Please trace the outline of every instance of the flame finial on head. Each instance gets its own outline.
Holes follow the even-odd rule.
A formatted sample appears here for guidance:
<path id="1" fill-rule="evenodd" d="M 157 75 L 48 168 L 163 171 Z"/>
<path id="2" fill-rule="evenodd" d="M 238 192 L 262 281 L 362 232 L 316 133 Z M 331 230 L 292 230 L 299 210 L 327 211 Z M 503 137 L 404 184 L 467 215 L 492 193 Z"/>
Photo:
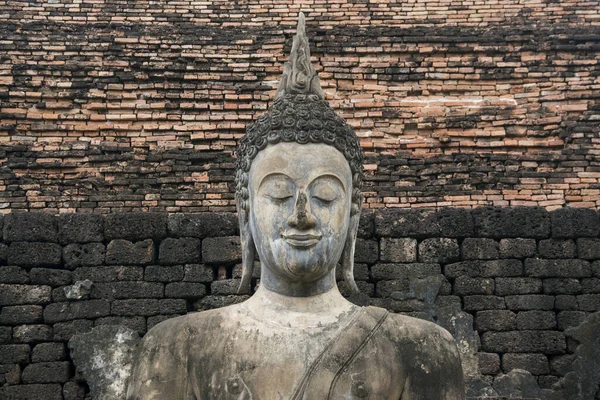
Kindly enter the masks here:
<path id="1" fill-rule="evenodd" d="M 284 64 L 284 71 L 281 78 L 276 97 L 278 98 L 287 94 L 312 94 L 317 95 L 320 99 L 324 99 L 324 95 L 320 85 L 319 77 L 312 65 L 310 59 L 310 52 L 308 40 L 305 30 L 305 16 L 301 11 L 299 15 L 296 34 L 294 37 L 289 61 Z"/>

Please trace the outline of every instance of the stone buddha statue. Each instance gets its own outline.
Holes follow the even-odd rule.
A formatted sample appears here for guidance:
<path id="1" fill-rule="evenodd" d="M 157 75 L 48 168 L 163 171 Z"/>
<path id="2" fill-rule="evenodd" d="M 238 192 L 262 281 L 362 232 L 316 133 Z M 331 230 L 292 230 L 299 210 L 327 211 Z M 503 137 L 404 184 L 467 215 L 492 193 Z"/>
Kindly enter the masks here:
<path id="1" fill-rule="evenodd" d="M 324 98 L 317 75 L 311 64 L 308 43 L 301 14 L 289 61 L 285 66 L 276 98 L 269 110 L 249 127 L 237 150 L 236 198 L 241 234 L 244 271 L 239 293 L 249 292 L 256 251 L 261 261 L 260 285 L 252 297 L 240 304 L 170 319 L 152 328 L 143 339 L 128 386 L 127 399 L 219 400 L 223 399 L 256 400 L 387 399 L 392 400 L 459 400 L 465 398 L 462 370 L 457 346 L 449 333 L 435 324 L 406 316 L 391 314 L 381 308 L 357 306 L 344 298 L 336 286 L 335 269 L 339 261 L 345 281 L 352 291 L 359 292 L 353 277 L 353 258 L 361 205 L 362 155 L 358 139 L 349 125 L 332 110 Z"/>

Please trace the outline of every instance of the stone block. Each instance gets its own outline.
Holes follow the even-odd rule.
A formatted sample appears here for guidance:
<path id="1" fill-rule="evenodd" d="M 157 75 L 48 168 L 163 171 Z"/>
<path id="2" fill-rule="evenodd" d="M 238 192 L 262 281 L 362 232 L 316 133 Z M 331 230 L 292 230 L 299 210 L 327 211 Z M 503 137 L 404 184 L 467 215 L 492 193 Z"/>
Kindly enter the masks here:
<path id="1" fill-rule="evenodd" d="M 387 238 L 383 237 L 380 242 L 380 260 L 383 262 L 415 262 L 417 259 L 417 240 L 410 238 Z"/>
<path id="2" fill-rule="evenodd" d="M 143 280 L 144 274 L 144 268 L 139 266 L 101 266 L 97 267 L 87 267 L 77 268 L 73 273 L 73 281 L 80 281 L 89 280 L 96 283 L 101 282 L 130 281 Z"/>
<path id="3" fill-rule="evenodd" d="M 182 265 L 167 266 L 161 265 L 153 265 L 145 267 L 144 279 L 145 281 L 164 282 L 170 282 L 179 281 L 183 280 L 184 276 L 184 266 Z"/>
<path id="4" fill-rule="evenodd" d="M 506 309 L 505 299 L 503 297 L 483 295 L 473 295 L 469 296 L 464 296 L 464 310 L 467 311 L 496 310 Z"/>
<path id="5" fill-rule="evenodd" d="M 6 344 L 11 343 L 12 339 L 12 328 L 8 326 L 3 326 L 0 322 L 0 344 Z"/>
<path id="6" fill-rule="evenodd" d="M 106 264 L 113 264 L 136 265 L 145 265 L 153 262 L 155 253 L 154 242 L 150 239 L 135 243 L 125 240 L 117 239 L 112 241 L 107 245 L 106 258 Z"/>
<path id="7" fill-rule="evenodd" d="M 63 400 L 62 392 L 60 384 L 21 384 L 16 386 L 8 385 L 0 388 L 0 398 L 14 400 L 31 400 L 35 399 L 52 400 Z"/>
<path id="8" fill-rule="evenodd" d="M 78 267 L 97 266 L 104 264 L 106 249 L 103 243 L 89 243 L 85 244 L 69 244 L 63 248 L 63 256 L 65 267 L 69 269 L 74 269 Z"/>
<path id="9" fill-rule="evenodd" d="M 600 259 L 600 238 L 578 238 L 577 241 L 577 247 L 579 258 L 589 260 L 596 260 Z"/>
<path id="10" fill-rule="evenodd" d="M 93 327 L 93 321 L 82 319 L 77 320 L 69 321 L 68 322 L 56 323 L 53 325 L 54 341 L 63 341 L 67 342 L 75 335 L 89 332 Z"/>
<path id="11" fill-rule="evenodd" d="M 72 272 L 61 269 L 33 268 L 30 272 L 31 283 L 38 285 L 48 285 L 54 287 L 67 285 L 72 282 Z"/>
<path id="12" fill-rule="evenodd" d="M 441 274 L 441 268 L 439 264 L 427 263 L 395 264 L 388 263 L 386 264 L 376 264 L 371 269 L 371 275 L 374 280 L 388 280 L 412 278 L 422 278 L 428 276 Z"/>
<path id="13" fill-rule="evenodd" d="M 207 238 L 202 241 L 202 258 L 206 264 L 227 264 L 241 262 L 241 249 L 239 236 L 231 236 L 229 237 L 223 237 Z"/>
<path id="14" fill-rule="evenodd" d="M 548 239 L 539 241 L 539 255 L 541 258 L 556 259 L 575 258 L 577 250 L 575 243 L 572 239 Z"/>
<path id="15" fill-rule="evenodd" d="M 66 351 L 65 344 L 60 342 L 51 342 L 49 343 L 41 343 L 36 345 L 33 349 L 31 357 L 32 362 L 35 363 L 45 362 L 64 361 L 67 356 Z"/>
<path id="16" fill-rule="evenodd" d="M 472 236 L 474 235 L 474 222 L 471 214 L 471 210 L 459 208 L 448 207 L 440 209 L 437 214 L 437 219 L 439 227 L 439 233 L 441 237 L 456 238 L 462 238 Z"/>
<path id="17" fill-rule="evenodd" d="M 170 236 L 177 237 L 189 237 L 200 238 L 226 236 L 232 236 L 239 235 L 238 224 L 238 220 L 235 214 L 229 213 L 203 213 L 195 214 L 177 213 L 168 215 L 168 231 Z"/>
<path id="18" fill-rule="evenodd" d="M 365 281 L 370 279 L 370 275 L 369 268 L 367 264 L 359 263 L 354 263 L 354 277 L 356 281 L 360 280 Z M 253 272 L 253 277 L 260 280 L 260 263 L 256 262 Z M 241 263 L 234 268 L 233 274 L 232 278 L 241 278 Z M 344 280 L 341 267 L 335 269 L 336 279 L 338 282 Z"/>
<path id="19" fill-rule="evenodd" d="M 600 293 L 600 278 L 585 278 L 581 280 L 581 289 L 583 293 L 588 294 Z"/>
<path id="20" fill-rule="evenodd" d="M 49 324 L 78 319 L 92 319 L 108 315 L 110 314 L 110 303 L 105 300 L 86 300 L 86 301 L 54 303 L 48 305 L 44 310 L 44 321 Z"/>
<path id="21" fill-rule="evenodd" d="M 56 219 L 52 214 L 40 212 L 20 212 L 6 215 L 4 219 L 3 235 L 4 241 L 8 243 L 15 242 L 57 242 L 57 226 Z"/>
<path id="22" fill-rule="evenodd" d="M 523 294 L 534 294 L 542 292 L 542 280 L 538 278 L 522 278 L 495 278 L 495 294 L 501 296 Z"/>
<path id="23" fill-rule="evenodd" d="M 373 210 L 363 208 L 360 215 L 358 231 L 357 235 L 359 238 L 368 239 L 373 238 L 375 229 L 375 224 L 374 219 L 375 219 Z"/>
<path id="24" fill-rule="evenodd" d="M 7 345 L 0 345 L 0 358 L 2 364 L 22 364 L 29 363 L 30 359 L 30 346 L 26 344 L 9 344 Z"/>
<path id="25" fill-rule="evenodd" d="M 198 264 L 189 264 L 184 266 L 184 276 L 183 280 L 187 282 L 199 282 L 208 283 L 212 282 L 215 278 L 215 276 L 213 268 L 209 266 Z M 254 270 L 257 270 L 256 265 Z"/>
<path id="26" fill-rule="evenodd" d="M 596 261 L 595 261 L 591 263 L 592 272 L 593 276 L 596 277 L 600 278 L 600 260 Z"/>
<path id="27" fill-rule="evenodd" d="M 95 283 L 91 290 L 90 298 L 115 299 L 153 298 L 162 298 L 164 293 L 164 284 L 159 282 L 129 281 L 121 281 L 117 282 Z"/>
<path id="28" fill-rule="evenodd" d="M 150 316 L 159 314 L 159 300 L 155 299 L 130 299 L 126 300 L 116 300 L 112 302 L 111 311 L 111 315 L 122 316 Z"/>
<path id="29" fill-rule="evenodd" d="M 600 219 L 598 214 L 595 210 L 582 208 L 573 208 L 565 207 L 556 210 L 551 213 L 552 231 L 552 237 L 557 238 L 597 237 L 600 233 Z"/>
<path id="30" fill-rule="evenodd" d="M 506 331 L 515 330 L 517 326 L 516 321 L 516 315 L 514 312 L 507 310 L 485 310 L 481 311 L 477 311 L 475 321 L 475 326 L 478 331 Z"/>
<path id="31" fill-rule="evenodd" d="M 159 301 L 159 310 L 160 314 L 185 314 L 187 311 L 187 304 L 186 300 L 182 299 L 163 299 Z"/>
<path id="32" fill-rule="evenodd" d="M 8 264 L 17 265 L 24 267 L 52 267 L 61 265 L 62 251 L 61 246 L 55 243 L 31 242 L 14 242 L 10 244 L 8 251 Z"/>
<path id="33" fill-rule="evenodd" d="M 6 325 L 35 324 L 43 321 L 43 307 L 39 305 L 24 305 L 20 306 L 6 306 L 1 308 L 0 315 L 0 325 Z"/>
<path id="34" fill-rule="evenodd" d="M 102 326 L 123 326 L 137 332 L 141 336 L 145 334 L 147 330 L 146 318 L 142 316 L 111 316 L 107 317 L 98 318 L 94 324 L 95 327 Z"/>
<path id="35" fill-rule="evenodd" d="M 104 242 L 104 219 L 103 215 L 90 213 L 71 213 L 67 214 L 61 214 L 58 218 L 58 239 L 61 244 L 100 242 Z"/>
<path id="36" fill-rule="evenodd" d="M 27 271 L 17 266 L 0 266 L 0 283 L 4 283 L 9 284 L 9 283 L 24 284 L 29 283 L 29 276 Z"/>
<path id="37" fill-rule="evenodd" d="M 520 311 L 521 310 L 552 310 L 554 307 L 554 303 L 555 299 L 553 296 L 543 295 L 537 295 L 522 295 L 506 296 L 505 298 L 506 304 L 508 309 Z"/>
<path id="38" fill-rule="evenodd" d="M 438 215 L 435 211 L 423 210 L 385 208 L 378 211 L 375 215 L 375 235 L 382 237 L 411 237 L 419 239 L 429 237 L 439 236 L 440 230 L 438 219 Z"/>
<path id="39" fill-rule="evenodd" d="M 556 297 L 555 304 L 555 308 L 558 310 L 577 310 L 578 308 L 577 299 L 575 296 L 569 295 L 557 295 Z"/>
<path id="40" fill-rule="evenodd" d="M 593 312 L 600 311 L 600 294 L 586 294 L 577 296 L 577 300 L 580 311 L 584 311 Z"/>
<path id="41" fill-rule="evenodd" d="M 499 258 L 498 246 L 498 242 L 492 239 L 480 238 L 466 238 L 462 243 L 462 258 L 465 260 L 489 260 Z"/>
<path id="42" fill-rule="evenodd" d="M 53 336 L 52 327 L 48 325 L 38 324 L 32 325 L 23 325 L 17 326 L 13 328 L 13 341 L 16 343 L 37 343 L 45 341 L 51 341 Z"/>
<path id="43" fill-rule="evenodd" d="M 367 240 L 358 238 L 356 242 L 354 258 L 355 263 L 367 263 L 372 264 L 378 261 L 379 257 L 379 245 L 377 241 L 373 240 Z"/>
<path id="44" fill-rule="evenodd" d="M 483 351 L 495 353 L 532 353 L 561 354 L 565 352 L 566 348 L 566 341 L 563 333 L 554 331 L 537 331 L 517 331 L 495 332 L 485 332 L 481 338 Z"/>
<path id="45" fill-rule="evenodd" d="M 457 263 L 449 264 L 444 266 L 444 275 L 448 278 L 452 279 L 456 278 L 460 276 L 477 277 L 481 276 L 482 265 L 482 261 L 465 261 Z"/>
<path id="46" fill-rule="evenodd" d="M 559 330 L 563 331 L 571 327 L 575 327 L 579 325 L 584 322 L 587 316 L 587 313 L 583 311 L 560 311 L 557 315 L 557 325 Z"/>
<path id="47" fill-rule="evenodd" d="M 201 283 L 185 282 L 174 282 L 166 285 L 165 292 L 166 297 L 176 298 L 197 299 L 202 297 L 206 295 L 206 289 L 205 285 Z"/>
<path id="48" fill-rule="evenodd" d="M 8 257 L 8 247 L 6 244 L 2 243 L 0 243 L 0 265 L 4 265 L 7 263 Z"/>
<path id="49" fill-rule="evenodd" d="M 162 213 L 139 212 L 132 212 L 128 213 L 121 213 L 109 214 L 105 216 L 104 225 L 104 237 L 107 242 L 117 239 L 124 239 L 131 242 L 143 241 L 147 239 L 152 239 L 158 242 L 167 236 L 167 215 Z"/>
<path id="50" fill-rule="evenodd" d="M 502 368 L 504 373 L 507 373 L 514 369 L 520 369 L 528 371 L 534 375 L 541 375 L 548 374 L 550 371 L 549 364 L 547 356 L 543 354 L 533 353 L 517 354 L 510 353 L 502 355 Z"/>
<path id="51" fill-rule="evenodd" d="M 522 276 L 523 272 L 523 264 L 521 260 L 511 259 L 504 260 L 496 260 L 484 261 L 480 262 L 480 277 L 518 277 Z"/>
<path id="52" fill-rule="evenodd" d="M 166 238 L 160 243 L 159 252 L 159 263 L 170 265 L 176 264 L 197 263 L 201 262 L 201 240 L 197 238 L 187 237 L 182 238 Z"/>
<path id="53" fill-rule="evenodd" d="M 477 294 L 490 295 L 494 293 L 494 285 L 495 287 L 494 279 L 488 278 L 473 278 L 465 276 L 460 276 L 456 278 L 453 287 L 453 293 L 457 295 L 473 295 Z"/>
<path id="54" fill-rule="evenodd" d="M 557 324 L 556 315 L 554 311 L 545 311 L 534 310 L 530 311 L 520 311 L 517 315 L 517 330 L 552 330 L 556 328 Z"/>
<path id="55" fill-rule="evenodd" d="M 548 238 L 550 234 L 551 226 L 549 214 L 544 208 L 538 207 L 518 207 L 510 208 L 488 207 L 477 208 L 472 210 L 476 236 L 480 237 L 501 238 L 534 238 L 539 239 Z"/>
<path id="56" fill-rule="evenodd" d="M 375 289 L 376 291 L 377 297 L 381 297 L 384 298 L 392 296 L 392 294 L 397 292 L 401 293 L 405 293 L 409 291 L 409 284 L 408 279 L 403 279 L 399 280 L 381 281 L 376 283 Z"/>
<path id="57" fill-rule="evenodd" d="M 576 360 L 577 356 L 574 354 L 566 354 L 562 355 L 558 355 L 551 357 L 549 365 L 551 373 L 558 376 L 565 376 L 568 372 L 572 371 L 572 363 Z"/>
<path id="58" fill-rule="evenodd" d="M 458 261 L 460 253 L 457 239 L 445 238 L 429 238 L 424 240 L 418 245 L 419 262 L 426 262 L 447 263 L 451 262 Z"/>
<path id="59" fill-rule="evenodd" d="M 543 293 L 552 295 L 561 294 L 580 294 L 582 291 L 582 287 L 580 282 L 578 279 L 570 278 L 549 278 L 543 280 Z"/>
<path id="60" fill-rule="evenodd" d="M 216 295 L 233 295 L 237 294 L 237 290 L 240 284 L 240 279 L 227 279 L 225 280 L 221 280 L 215 281 L 211 283 L 211 294 Z"/>
<path id="61" fill-rule="evenodd" d="M 554 277 L 561 278 L 579 278 L 590 277 L 592 273 L 589 261 L 575 259 L 559 260 L 529 259 L 525 259 L 525 275 L 533 277 L 550 278 Z"/>
<path id="62" fill-rule="evenodd" d="M 32 304 L 46 304 L 51 302 L 51 287 L 43 285 L 31 285 L 9 284 L 0 284 L 0 306 Z"/>
<path id="63" fill-rule="evenodd" d="M 486 375 L 493 375 L 497 374 L 500 370 L 500 358 L 498 354 L 494 353 L 488 353 L 480 352 L 477 354 L 478 358 L 478 362 L 480 373 Z"/>
<path id="64" fill-rule="evenodd" d="M 510 258 L 521 259 L 529 257 L 533 257 L 536 253 L 536 243 L 535 239 L 513 238 L 515 239 L 501 239 L 499 243 L 499 252 L 501 258 Z"/>

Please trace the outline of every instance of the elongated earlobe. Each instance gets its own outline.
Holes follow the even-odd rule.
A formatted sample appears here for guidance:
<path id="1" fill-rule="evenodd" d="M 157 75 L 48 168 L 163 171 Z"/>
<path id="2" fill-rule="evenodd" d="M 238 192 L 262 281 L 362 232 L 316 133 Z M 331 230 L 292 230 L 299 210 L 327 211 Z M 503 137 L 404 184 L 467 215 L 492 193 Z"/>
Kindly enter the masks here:
<path id="1" fill-rule="evenodd" d="M 242 276 L 239 288 L 238 289 L 237 294 L 246 294 L 250 292 L 251 286 L 251 281 L 254 267 L 255 251 L 255 247 L 248 223 L 249 216 L 247 212 L 244 208 L 238 206 L 238 215 L 240 231 L 242 256 Z"/>
<path id="2" fill-rule="evenodd" d="M 360 216 L 360 208 L 350 216 L 350 220 L 349 229 L 344 248 L 341 261 L 342 275 L 352 294 L 359 294 L 360 292 L 355 282 L 353 273 L 354 267 L 354 262 L 355 246 Z M 360 204 L 362 203 L 362 195 L 361 193 Z"/>

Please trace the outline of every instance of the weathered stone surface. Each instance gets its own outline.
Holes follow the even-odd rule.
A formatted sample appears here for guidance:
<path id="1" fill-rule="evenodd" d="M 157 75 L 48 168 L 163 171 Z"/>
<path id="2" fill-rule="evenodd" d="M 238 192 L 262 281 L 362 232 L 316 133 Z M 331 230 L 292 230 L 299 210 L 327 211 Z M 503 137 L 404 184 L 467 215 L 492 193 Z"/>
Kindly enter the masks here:
<path id="1" fill-rule="evenodd" d="M 591 209 L 565 207 L 556 210 L 551 213 L 552 229 L 552 236 L 556 238 L 597 237 L 600 233 L 600 219 L 597 212 Z"/>
<path id="2" fill-rule="evenodd" d="M 520 369 L 514 369 L 507 374 L 496 379 L 493 386 L 499 395 L 509 398 L 536 399 L 541 397 L 541 391 L 534 377 L 527 371 Z"/>
<path id="3" fill-rule="evenodd" d="M 578 310 L 577 299 L 575 296 L 569 295 L 557 295 L 556 297 L 555 304 L 555 308 L 558 310 Z"/>
<path id="4" fill-rule="evenodd" d="M 184 276 L 183 280 L 187 282 L 198 282 L 209 283 L 213 281 L 215 277 L 212 267 L 198 264 L 189 264 L 185 265 L 184 272 Z M 254 271 L 258 272 L 260 270 L 255 266 Z"/>
<path id="5" fill-rule="evenodd" d="M 494 310 L 506 309 L 505 299 L 503 297 L 482 295 L 473 295 L 469 296 L 464 296 L 464 309 L 467 311 Z"/>
<path id="6" fill-rule="evenodd" d="M 77 368 L 78 373 L 85 378 L 90 388 L 91 394 L 96 400 L 110 400 L 124 398 L 127 387 L 127 379 L 131 373 L 135 347 L 141 340 L 136 332 L 121 326 L 108 326 L 95 327 L 91 332 L 73 337 L 69 342 L 72 358 Z"/>
<path id="7" fill-rule="evenodd" d="M 417 259 L 417 243 L 416 239 L 408 238 L 387 238 L 383 237 L 380 242 L 380 255 L 379 259 L 383 262 L 415 262 Z"/>
<path id="8" fill-rule="evenodd" d="M 433 211 L 421 210 L 387 209 L 383 209 L 375 214 L 375 234 L 382 237 L 406 237 L 421 238 L 430 237 L 438 235 L 440 231 L 437 213 Z"/>
<path id="9" fill-rule="evenodd" d="M 51 342 L 47 343 L 42 343 L 35 345 L 32 352 L 31 361 L 34 363 L 45 362 L 64 361 L 67 356 L 66 351 L 65 344 L 60 342 Z"/>
<path id="10" fill-rule="evenodd" d="M 501 239 L 499 243 L 499 250 L 501 258 L 514 258 L 521 259 L 534 256 L 536 252 L 536 243 L 535 239 L 513 238 L 515 239 Z"/>
<path id="11" fill-rule="evenodd" d="M 206 288 L 204 284 L 201 283 L 175 282 L 166 285 L 165 290 L 165 295 L 166 297 L 195 299 L 200 298 L 206 295 Z M 239 287 L 239 280 L 238 285 Z"/>
<path id="12" fill-rule="evenodd" d="M 47 362 L 31 364 L 25 367 L 23 371 L 22 377 L 23 383 L 63 383 L 69 380 L 72 374 L 72 368 L 70 362 L 63 361 L 65 362 Z"/>
<path id="13" fill-rule="evenodd" d="M 511 260 L 493 260 L 480 262 L 480 277 L 520 277 L 523 273 L 523 263 L 519 260 L 509 259 Z"/>
<path id="14" fill-rule="evenodd" d="M 380 264 L 374 265 L 371 269 L 372 278 L 376 280 L 407 279 L 405 278 L 421 278 L 426 276 L 437 275 L 441 274 L 441 268 L 439 264 L 429 263 L 394 264 L 388 263 L 390 264 Z"/>
<path id="15" fill-rule="evenodd" d="M 150 239 L 134 243 L 130 241 L 119 239 L 111 241 L 107 246 L 106 257 L 106 264 L 113 264 L 136 265 L 142 265 L 152 263 L 154 259 L 155 251 L 154 242 Z"/>
<path id="16" fill-rule="evenodd" d="M 558 277 L 567 278 L 576 278 L 591 277 L 591 268 L 588 261 L 575 259 L 564 260 L 525 259 L 525 272 L 527 276 L 546 278 Z"/>
<path id="17" fill-rule="evenodd" d="M 363 208 L 361 211 L 357 237 L 365 239 L 371 239 L 374 235 L 375 229 L 374 214 L 373 210 Z M 222 236 L 227 236 L 226 234 Z"/>
<path id="18" fill-rule="evenodd" d="M 578 279 L 570 278 L 549 278 L 543 280 L 543 292 L 546 294 L 577 294 L 581 293 L 582 289 L 581 283 Z"/>
<path id="19" fill-rule="evenodd" d="M 77 320 L 69 321 L 68 322 L 56 323 L 53 325 L 54 337 L 54 341 L 66 341 L 70 340 L 73 335 L 80 333 L 85 333 L 90 331 L 93 327 L 93 321 L 82 319 Z"/>
<path id="20" fill-rule="evenodd" d="M 162 298 L 164 293 L 164 284 L 157 282 L 133 282 L 121 281 L 119 282 L 95 283 L 92 289 L 90 297 L 92 298 L 109 299 L 123 299 L 146 298 Z"/>
<path id="21" fill-rule="evenodd" d="M 71 381 L 64 384 L 63 387 L 63 400 L 84 400 L 86 395 L 87 389 L 87 385 L 79 384 L 81 383 Z"/>
<path id="22" fill-rule="evenodd" d="M 104 223 L 104 237 L 107 242 L 117 239 L 124 239 L 132 242 L 143 241 L 146 239 L 152 239 L 158 242 L 167 236 L 167 215 L 162 213 L 116 213 L 106 215 Z"/>
<path id="23" fill-rule="evenodd" d="M 30 280 L 32 284 L 41 285 L 47 285 L 55 287 L 69 284 L 72 280 L 72 272 L 59 269 L 33 268 L 30 272 Z"/>
<path id="24" fill-rule="evenodd" d="M 62 392 L 60 384 L 28 384 L 24 385 L 16 385 L 18 386 L 7 385 L 0 388 L 0 398 L 3 398 L 13 400 L 30 400 L 34 399 L 55 400 L 63 400 Z"/>
<path id="25" fill-rule="evenodd" d="M 585 294 L 577 296 L 577 302 L 581 311 L 585 311 L 592 312 L 600 311 L 600 294 Z"/>
<path id="26" fill-rule="evenodd" d="M 233 236 L 239 234 L 237 217 L 233 214 L 229 213 L 184 214 L 177 213 L 168 215 L 168 228 L 169 234 L 175 237 L 189 237 L 200 238 L 224 236 Z"/>
<path id="27" fill-rule="evenodd" d="M 482 207 L 474 209 L 472 213 L 474 220 L 475 231 L 476 235 L 481 237 L 502 238 L 536 238 L 540 239 L 549 237 L 551 227 L 549 214 L 545 209 L 537 207 L 527 207 L 505 208 Z"/>
<path id="28" fill-rule="evenodd" d="M 495 353 L 490 353 L 478 352 L 478 363 L 481 374 L 493 375 L 498 373 L 500 369 L 500 357 Z"/>
<path id="29" fill-rule="evenodd" d="M 441 237 L 460 238 L 473 236 L 474 232 L 474 222 L 470 210 L 458 208 L 442 208 L 437 213 L 437 218 Z"/>
<path id="30" fill-rule="evenodd" d="M 495 294 L 501 296 L 521 294 L 533 294 L 542 292 L 542 280 L 537 278 L 495 278 Z"/>
<path id="31" fill-rule="evenodd" d="M 583 311 L 560 311 L 557 315 L 557 319 L 558 329 L 562 331 L 566 330 L 568 328 L 577 326 L 583 323 L 587 316 L 587 313 Z"/>
<path id="32" fill-rule="evenodd" d="M 355 255 L 354 259 L 355 263 L 367 263 L 371 264 L 377 262 L 379 258 L 379 245 L 377 241 L 373 240 L 367 240 L 358 238 L 356 242 L 355 249 Z"/>
<path id="33" fill-rule="evenodd" d="M 0 265 L 4 265 L 7 263 L 8 257 L 8 247 L 6 244 L 2 243 L 0 243 Z"/>
<path id="34" fill-rule="evenodd" d="M 49 304 L 44 310 L 44 321 L 51 324 L 56 322 L 60 322 L 78 319 L 93 318 L 109 315 L 110 313 L 110 303 L 105 300 L 87 300 L 87 301 L 56 303 Z"/>
<path id="35" fill-rule="evenodd" d="M 35 212 L 28 212 L 26 213 L 13 213 L 6 215 L 4 219 L 3 236 L 5 242 L 57 242 L 57 226 L 55 217 L 49 213 Z"/>
<path id="36" fill-rule="evenodd" d="M 455 280 L 454 287 L 454 294 L 461 295 L 471 295 L 484 294 L 490 295 L 494 293 L 494 285 L 495 287 L 494 279 L 488 278 L 472 278 L 465 276 L 460 276 Z"/>
<path id="37" fill-rule="evenodd" d="M 581 279 L 581 290 L 583 293 L 590 294 L 600 293 L 600 278 L 583 278 L 585 279 Z"/>
<path id="38" fill-rule="evenodd" d="M 6 306 L 1 308 L 0 315 L 0 325 L 8 325 L 31 324 L 40 322 L 43 320 L 42 315 L 43 310 L 42 306 L 36 305 L 25 305 L 21 306 Z"/>
<path id="39" fill-rule="evenodd" d="M 554 302 L 555 300 L 553 296 L 541 295 L 516 295 L 512 296 L 506 296 L 505 298 L 506 304 L 508 309 L 515 310 L 550 310 L 554 308 Z"/>
<path id="40" fill-rule="evenodd" d="M 159 301 L 159 310 L 160 314 L 185 314 L 187 311 L 187 304 L 186 300 L 182 299 L 163 299 Z M 148 323 L 148 329 L 150 329 L 150 323 Z"/>
<path id="41" fill-rule="evenodd" d="M 556 328 L 557 323 L 556 318 L 556 314 L 552 311 L 546 311 L 533 310 L 529 311 L 520 311 L 517 316 L 517 329 L 522 330 L 551 330 Z"/>
<path id="42" fill-rule="evenodd" d="M 102 242 L 104 239 L 104 218 L 101 214 L 81 213 L 60 214 L 58 221 L 58 239 L 61 244 L 79 243 Z"/>
<path id="43" fill-rule="evenodd" d="M 36 324 L 31 325 L 23 325 L 17 326 L 13 328 L 13 339 L 15 343 L 35 343 L 52 340 L 53 333 L 52 332 L 52 327 L 48 325 Z"/>
<path id="44" fill-rule="evenodd" d="M 523 353 L 519 354 L 510 353 L 502 355 L 502 369 L 506 374 L 515 369 L 525 370 L 534 375 L 541 375 L 550 373 L 548 358 L 543 354 L 535 354 Z"/>
<path id="45" fill-rule="evenodd" d="M 579 258 L 590 260 L 596 260 L 600 259 L 600 238 L 581 238 L 577 240 L 577 249 Z"/>
<path id="46" fill-rule="evenodd" d="M 127 300 L 116 300 L 112 303 L 111 310 L 111 315 L 124 316 L 150 316 L 159 314 L 159 301 L 156 299 L 131 299 Z"/>
<path id="47" fill-rule="evenodd" d="M 179 281 L 183 280 L 184 276 L 184 266 L 182 265 L 169 266 L 157 265 L 150 265 L 145 268 L 144 280 L 148 281 L 159 282 L 168 282 Z M 211 272 L 211 277 L 210 282 L 212 279 L 212 269 Z"/>
<path id="48" fill-rule="evenodd" d="M 48 304 L 51 300 L 51 287 L 43 285 L 30 285 L 8 284 L 0 284 L 0 306 L 30 304 Z"/>
<path id="49" fill-rule="evenodd" d="M 139 266 L 101 266 L 97 267 L 89 267 L 77 268 L 73 273 L 73 280 L 82 281 L 87 279 L 93 282 L 103 282 L 128 281 L 143 280 L 144 272 L 144 268 Z"/>
<path id="50" fill-rule="evenodd" d="M 248 299 L 250 297 L 246 295 L 238 295 L 218 296 L 210 295 L 206 296 L 199 300 L 194 302 L 194 309 L 198 311 L 224 307 L 242 302 Z"/>
<path id="51" fill-rule="evenodd" d="M 22 284 L 29 283 L 29 277 L 27 271 L 17 266 L 0 266 L 0 283 L 13 283 Z"/>
<path id="52" fill-rule="evenodd" d="M 467 260 L 487 260 L 494 259 L 499 257 L 498 246 L 498 242 L 492 239 L 480 238 L 466 238 L 462 244 L 462 259 Z"/>
<path id="53" fill-rule="evenodd" d="M 108 316 L 106 317 L 102 317 L 97 319 L 94 324 L 94 327 L 105 326 L 119 326 L 127 328 L 132 330 L 136 332 L 142 337 L 147 331 L 146 317 L 142 316 Z"/>
<path id="54" fill-rule="evenodd" d="M 423 240 L 419 245 L 418 250 L 420 262 L 430 262 L 445 263 L 458 261 L 460 252 L 457 240 L 448 238 L 429 238 Z"/>
<path id="55" fill-rule="evenodd" d="M 516 321 L 516 315 L 514 312 L 507 310 L 485 310 L 476 312 L 475 326 L 478 331 L 506 331 L 515 330 L 517 326 Z"/>
<path id="56" fill-rule="evenodd" d="M 550 360 L 550 372 L 555 375 L 561 376 L 565 375 L 572 370 L 572 365 L 575 360 L 577 356 L 574 354 L 566 354 L 562 355 L 553 356 Z"/>
<path id="57" fill-rule="evenodd" d="M 241 250 L 239 237 L 230 236 L 232 237 L 225 237 L 207 238 L 202 241 L 202 258 L 204 262 L 208 264 L 230 263 L 241 262 Z"/>
<path id="58" fill-rule="evenodd" d="M 66 299 L 73 300 L 85 299 L 89 298 L 93 284 L 93 282 L 89 280 L 82 281 L 77 281 L 72 285 L 64 287 L 63 290 Z"/>
<path id="59" fill-rule="evenodd" d="M 180 239 L 172 238 L 166 238 L 160 243 L 159 252 L 159 262 L 162 264 L 174 264 L 197 263 L 201 262 L 201 240 L 196 238 L 189 237 L 179 238 Z"/>
<path id="60" fill-rule="evenodd" d="M 106 249 L 102 243 L 88 243 L 86 244 L 69 244 L 63 248 L 63 253 L 64 265 L 69 269 L 73 269 L 79 267 L 92 266 L 96 266 L 104 264 Z"/>
<path id="61" fill-rule="evenodd" d="M 485 332 L 482 336 L 482 349 L 487 352 L 504 353 L 533 353 L 560 354 L 564 353 L 566 346 L 565 336 L 562 332 L 537 330 L 535 331 L 518 331 L 496 332 Z"/>
<path id="62" fill-rule="evenodd" d="M 42 267 L 47 266 L 51 267 L 61 265 L 62 251 L 61 246 L 55 243 L 31 242 L 14 242 L 10 244 L 8 251 L 8 264 L 17 265 L 27 267 Z"/>
<path id="63" fill-rule="evenodd" d="M 232 295 L 236 294 L 241 280 L 235 279 L 228 279 L 226 280 L 221 280 L 212 282 L 211 287 L 211 293 L 214 295 Z"/>
<path id="64" fill-rule="evenodd" d="M 18 363 L 21 364 L 28 363 L 30 359 L 30 346 L 26 344 L 11 344 L 7 345 L 0 345 L 0 360 L 2 360 L 2 364 L 14 364 Z"/>
<path id="65" fill-rule="evenodd" d="M 552 259 L 557 258 L 575 258 L 577 250 L 575 243 L 572 239 L 548 239 L 539 241 L 539 256 L 542 258 L 548 258 Z"/>

